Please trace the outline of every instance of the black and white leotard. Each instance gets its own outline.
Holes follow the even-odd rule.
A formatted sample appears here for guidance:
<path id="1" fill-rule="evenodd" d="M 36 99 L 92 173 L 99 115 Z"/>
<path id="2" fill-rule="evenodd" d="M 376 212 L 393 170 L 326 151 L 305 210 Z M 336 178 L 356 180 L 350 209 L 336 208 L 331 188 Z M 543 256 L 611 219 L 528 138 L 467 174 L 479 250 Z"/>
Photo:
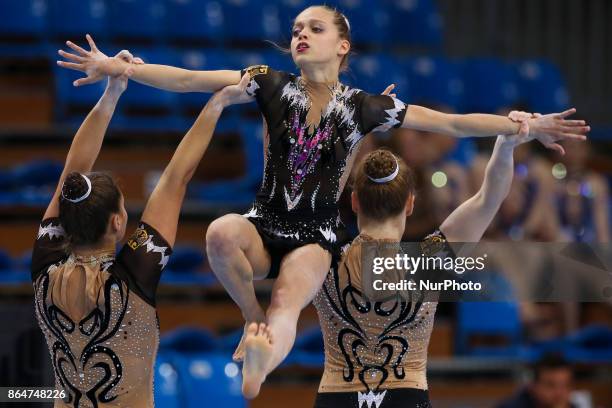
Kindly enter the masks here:
<path id="1" fill-rule="evenodd" d="M 272 257 L 271 278 L 277 274 L 282 256 L 291 250 L 310 243 L 316 243 L 336 256 L 341 242 L 346 241 L 339 216 L 337 204 L 347 179 L 361 140 L 368 132 L 383 131 L 402 125 L 407 106 L 396 98 L 384 95 L 372 95 L 357 89 L 338 83 L 331 89 L 331 98 L 320 119 L 320 123 L 310 131 L 306 119 L 311 103 L 302 78 L 289 73 L 276 71 L 266 66 L 255 66 L 244 70 L 252 76 L 246 92 L 254 96 L 267 124 L 267 132 L 264 143 L 265 165 L 263 182 L 251 208 L 245 215 L 256 227 Z"/>

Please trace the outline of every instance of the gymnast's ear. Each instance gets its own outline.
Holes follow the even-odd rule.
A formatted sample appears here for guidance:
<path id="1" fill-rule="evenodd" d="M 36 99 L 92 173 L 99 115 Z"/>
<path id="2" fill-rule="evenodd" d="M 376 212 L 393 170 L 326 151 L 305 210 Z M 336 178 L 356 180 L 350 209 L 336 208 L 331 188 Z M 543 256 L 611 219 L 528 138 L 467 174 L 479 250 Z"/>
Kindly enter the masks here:
<path id="1" fill-rule="evenodd" d="M 352 211 L 356 214 L 358 214 L 359 208 L 359 203 L 357 195 L 357 193 L 353 190 L 351 193 L 351 205 Z"/>
<path id="2" fill-rule="evenodd" d="M 110 215 L 110 228 L 113 233 L 116 233 L 122 230 L 123 226 L 123 221 L 120 214 L 119 213 L 115 213 Z"/>
<path id="3" fill-rule="evenodd" d="M 406 200 L 405 211 L 407 217 L 411 215 L 413 213 L 414 207 L 415 195 L 411 193 Z"/>

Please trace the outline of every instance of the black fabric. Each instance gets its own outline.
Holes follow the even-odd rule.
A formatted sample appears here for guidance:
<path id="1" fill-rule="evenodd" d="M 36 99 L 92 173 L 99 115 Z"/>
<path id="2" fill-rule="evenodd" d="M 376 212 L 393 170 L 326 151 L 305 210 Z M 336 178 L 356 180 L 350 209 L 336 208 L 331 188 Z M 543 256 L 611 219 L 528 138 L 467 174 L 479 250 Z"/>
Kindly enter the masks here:
<path id="1" fill-rule="evenodd" d="M 61 225 L 59 218 L 50 218 L 42 221 L 33 247 L 31 267 L 31 278 L 34 282 L 41 273 L 46 271 L 49 266 L 65 261 L 68 255 L 65 250 L 66 242 L 66 235 L 65 231 Z"/>
<path id="2" fill-rule="evenodd" d="M 318 393 L 315 401 L 314 408 L 352 408 L 366 406 L 366 407 L 389 408 L 431 408 L 428 391 L 426 390 L 407 388 L 387 389 L 380 405 L 363 403 L 359 404 L 359 392 Z M 384 391 L 382 390 L 377 393 L 379 395 Z"/>
<path id="3" fill-rule="evenodd" d="M 265 137 L 266 157 L 263 181 L 252 207 L 245 216 L 256 225 L 273 258 L 273 270 L 270 276 L 274 276 L 282 256 L 291 250 L 309 243 L 317 243 L 334 254 L 339 253 L 344 227 L 339 219 L 338 200 L 351 164 L 363 138 L 368 132 L 400 126 L 406 113 L 406 104 L 389 96 L 374 96 L 342 84 L 337 84 L 330 88 L 331 98 L 321 117 L 319 124 L 311 127 L 307 120 L 310 104 L 310 97 L 301 78 L 289 73 L 276 71 L 263 65 L 246 68 L 242 73 L 248 72 L 252 78 L 247 87 L 247 93 L 254 96 L 267 124 L 267 133 Z"/>
<path id="4" fill-rule="evenodd" d="M 274 279 L 278 278 L 282 261 L 286 254 L 294 250 L 305 245 L 314 243 L 319 245 L 325 250 L 329 252 L 332 256 L 332 266 L 337 265 L 341 258 L 341 247 L 344 243 L 348 243 L 350 239 L 346 230 L 342 228 L 338 232 L 340 236 L 340 244 L 331 244 L 324 241 L 301 241 L 284 238 L 280 238 L 269 232 L 263 227 L 259 219 L 247 218 L 256 228 L 262 240 L 264 246 L 271 258 L 271 267 L 265 279 Z"/>
<path id="5" fill-rule="evenodd" d="M 114 262 L 108 267 L 107 271 L 125 282 L 130 290 L 137 294 L 151 306 L 155 306 L 155 295 L 162 271 L 172 251 L 171 247 L 163 237 L 152 227 L 142 221 L 128 241 L 117 254 Z M 68 255 L 65 249 L 66 235 L 58 217 L 44 220 L 40 225 L 39 232 L 33 250 L 31 272 L 32 281 L 34 281 L 51 266 L 67 261 Z"/>
<path id="6" fill-rule="evenodd" d="M 172 251 L 171 247 L 158 231 L 146 223 L 142 222 L 117 255 L 115 262 L 110 271 L 128 284 L 129 288 L 135 292 L 149 304 L 155 306 L 156 293 L 162 271 L 168 261 Z"/>

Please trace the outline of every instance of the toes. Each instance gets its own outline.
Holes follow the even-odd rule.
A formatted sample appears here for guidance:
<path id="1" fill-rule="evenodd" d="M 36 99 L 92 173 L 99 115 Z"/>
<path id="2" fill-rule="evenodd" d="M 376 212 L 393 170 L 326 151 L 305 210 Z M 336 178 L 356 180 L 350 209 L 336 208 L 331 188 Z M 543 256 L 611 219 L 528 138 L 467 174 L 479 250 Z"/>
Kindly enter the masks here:
<path id="1" fill-rule="evenodd" d="M 250 323 L 247 329 L 247 335 L 257 335 L 258 330 L 259 326 L 257 323 Z"/>
<path id="2" fill-rule="evenodd" d="M 258 327 L 258 331 L 257 335 L 261 336 L 264 335 L 267 327 L 265 323 L 260 323 Z"/>

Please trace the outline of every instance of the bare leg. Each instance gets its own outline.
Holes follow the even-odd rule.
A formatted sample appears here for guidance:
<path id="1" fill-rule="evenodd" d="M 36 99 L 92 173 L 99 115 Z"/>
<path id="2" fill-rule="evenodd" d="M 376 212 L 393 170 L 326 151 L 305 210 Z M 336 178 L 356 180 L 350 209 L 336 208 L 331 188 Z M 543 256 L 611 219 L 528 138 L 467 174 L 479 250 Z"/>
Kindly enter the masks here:
<path id="1" fill-rule="evenodd" d="M 265 320 L 265 315 L 256 297 L 253 283 L 253 279 L 263 279 L 267 274 L 270 267 L 270 258 L 254 225 L 240 215 L 234 214 L 228 214 L 216 220 L 209 226 L 206 236 L 206 249 L 210 264 L 215 274 L 226 290 L 239 307 L 246 321 L 245 332 L 249 323 L 254 322 L 261 322 Z M 234 355 L 235 360 L 243 359 L 244 334 Z"/>
<path id="2" fill-rule="evenodd" d="M 243 375 L 243 381 L 242 392 L 248 398 L 254 398 L 259 392 L 260 385 L 265 380 L 266 368 L 268 357 L 272 351 L 272 345 L 270 333 L 268 326 L 263 323 L 250 323 L 246 330 L 245 345 L 245 357 L 242 371 Z"/>
<path id="3" fill-rule="evenodd" d="M 255 342 L 252 351 L 250 341 L 252 336 L 247 333 L 245 365 L 249 365 L 249 370 L 243 370 L 243 393 L 246 398 L 255 398 L 259 392 L 260 387 L 267 375 L 277 367 L 286 357 L 294 344 L 298 319 L 302 309 L 309 304 L 320 288 L 329 270 L 331 263 L 331 255 L 317 244 L 311 244 L 299 248 L 286 255 L 282 262 L 279 276 L 274 285 L 272 293 L 271 304 L 267 311 L 267 327 L 269 331 L 271 340 L 270 347 L 264 347 Z M 250 361 L 253 357 L 257 361 Z"/>

